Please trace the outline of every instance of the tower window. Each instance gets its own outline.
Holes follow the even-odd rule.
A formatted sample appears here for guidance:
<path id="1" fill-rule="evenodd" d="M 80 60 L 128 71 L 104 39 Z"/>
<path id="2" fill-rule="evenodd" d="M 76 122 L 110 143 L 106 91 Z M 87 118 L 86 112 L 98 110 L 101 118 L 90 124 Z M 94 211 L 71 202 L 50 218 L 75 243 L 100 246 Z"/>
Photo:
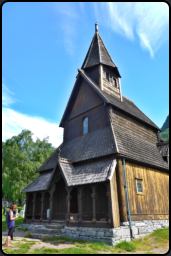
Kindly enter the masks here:
<path id="1" fill-rule="evenodd" d="M 110 73 L 110 81 L 113 85 L 113 77 Z"/>
<path id="2" fill-rule="evenodd" d="M 88 133 L 88 117 L 85 117 L 83 120 L 83 135 Z"/>
<path id="3" fill-rule="evenodd" d="M 114 77 L 113 81 L 113 85 L 116 87 L 117 87 L 116 80 Z"/>
<path id="4" fill-rule="evenodd" d="M 110 74 L 106 73 L 106 80 L 109 81 L 109 75 Z"/>

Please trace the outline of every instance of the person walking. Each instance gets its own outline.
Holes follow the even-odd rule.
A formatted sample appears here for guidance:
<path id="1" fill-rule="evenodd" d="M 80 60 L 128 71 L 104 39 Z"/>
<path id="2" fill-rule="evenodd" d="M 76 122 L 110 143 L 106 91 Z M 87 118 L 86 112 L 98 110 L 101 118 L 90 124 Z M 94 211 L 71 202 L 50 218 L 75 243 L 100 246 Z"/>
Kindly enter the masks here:
<path id="1" fill-rule="evenodd" d="M 14 217 L 14 212 L 17 208 L 17 206 L 16 205 L 12 205 L 11 208 L 7 214 L 8 214 L 7 224 L 8 230 L 9 228 L 8 235 L 4 244 L 5 245 L 8 247 L 11 247 L 11 244 L 9 244 L 10 238 L 10 236 L 12 241 L 13 239 L 13 235 L 15 224 L 15 219 L 19 217 L 17 216 Z"/>

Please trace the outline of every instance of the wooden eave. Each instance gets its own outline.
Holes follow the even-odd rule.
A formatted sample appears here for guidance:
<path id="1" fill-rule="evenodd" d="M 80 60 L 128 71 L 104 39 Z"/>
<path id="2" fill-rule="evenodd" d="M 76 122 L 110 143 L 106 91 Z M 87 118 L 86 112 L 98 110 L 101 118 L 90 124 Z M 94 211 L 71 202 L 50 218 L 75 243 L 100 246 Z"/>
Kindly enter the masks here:
<path id="1" fill-rule="evenodd" d="M 169 173 L 169 167 L 168 165 L 168 169 L 164 168 L 158 166 L 143 162 L 140 161 L 127 156 L 128 155 L 119 154 L 115 157 L 118 159 L 123 159 L 123 158 L 128 161 L 131 162 L 139 164 L 143 166 L 152 167 L 150 168 L 156 169 L 161 171 L 161 170 L 167 173 Z"/>

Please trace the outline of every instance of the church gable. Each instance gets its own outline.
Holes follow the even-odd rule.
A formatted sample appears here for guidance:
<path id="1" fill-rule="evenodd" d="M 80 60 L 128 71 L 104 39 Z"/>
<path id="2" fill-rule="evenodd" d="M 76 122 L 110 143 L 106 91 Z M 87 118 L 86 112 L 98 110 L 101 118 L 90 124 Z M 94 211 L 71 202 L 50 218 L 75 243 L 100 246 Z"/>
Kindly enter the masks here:
<path id="1" fill-rule="evenodd" d="M 69 117 L 69 119 L 73 118 L 82 113 L 99 105 L 103 102 L 102 101 L 97 95 L 90 87 L 87 83 L 86 81 L 82 80 L 78 94 L 73 105 L 71 113 Z"/>

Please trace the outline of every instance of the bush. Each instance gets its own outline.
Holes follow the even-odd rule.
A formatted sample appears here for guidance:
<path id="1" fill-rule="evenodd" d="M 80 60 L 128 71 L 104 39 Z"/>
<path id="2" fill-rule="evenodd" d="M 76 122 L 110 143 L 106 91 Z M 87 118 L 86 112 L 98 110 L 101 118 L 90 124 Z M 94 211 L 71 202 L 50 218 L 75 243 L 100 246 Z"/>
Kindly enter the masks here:
<path id="1" fill-rule="evenodd" d="M 22 209 L 23 211 L 23 206 L 18 206 L 17 208 L 18 210 L 18 214 Z"/>

